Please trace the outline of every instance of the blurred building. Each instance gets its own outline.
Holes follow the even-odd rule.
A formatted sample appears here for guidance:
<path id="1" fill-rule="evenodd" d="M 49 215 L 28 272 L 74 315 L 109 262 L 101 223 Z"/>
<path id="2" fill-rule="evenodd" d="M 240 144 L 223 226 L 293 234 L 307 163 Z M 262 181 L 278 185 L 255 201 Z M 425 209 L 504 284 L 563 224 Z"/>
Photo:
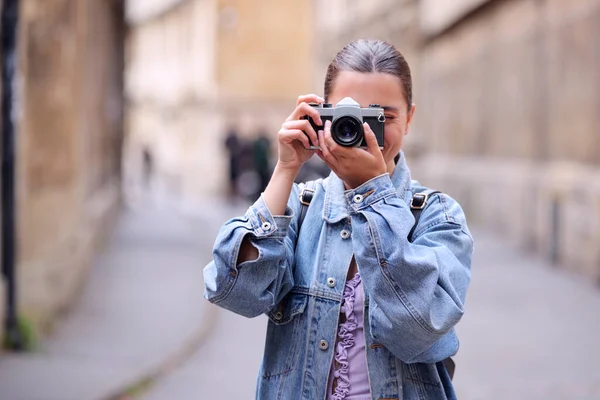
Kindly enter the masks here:
<path id="1" fill-rule="evenodd" d="M 364 0 L 333 0 L 319 3 L 318 34 L 325 44 L 319 54 L 317 87 L 321 87 L 326 66 L 343 44 L 355 38 L 370 37 L 388 40 L 398 46 L 414 69 L 417 116 L 406 147 L 415 179 L 451 194 L 462 203 L 472 224 L 483 225 L 510 236 L 524 246 L 600 282 L 600 141 L 598 135 L 600 127 L 600 50 L 597 39 L 600 33 L 600 1 L 521 0 L 390 0 L 375 2 Z"/>
<path id="2" fill-rule="evenodd" d="M 128 18 L 131 28 L 127 48 L 127 135 L 125 151 L 126 185 L 129 199 L 135 201 L 148 194 L 198 206 L 204 197 L 226 193 L 228 162 L 224 144 L 226 133 L 233 127 L 244 137 L 251 137 L 261 130 L 275 134 L 286 116 L 293 110 L 297 96 L 308 92 L 312 85 L 314 38 L 311 8 L 308 2 L 223 0 L 154 1 L 130 0 L 128 4 Z M 144 171 L 149 159 L 152 166 L 149 176 Z"/>
<path id="3" fill-rule="evenodd" d="M 62 0 L 21 0 L 19 6 L 17 54 L 17 72 L 14 84 L 15 164 L 16 229 L 12 232 L 3 231 L 2 235 L 16 235 L 16 279 L 19 314 L 23 315 L 38 328 L 47 328 L 55 316 L 66 308 L 78 293 L 92 259 L 110 225 L 120 199 L 120 150 L 122 139 L 122 87 L 124 19 L 124 7 L 122 1 Z"/>

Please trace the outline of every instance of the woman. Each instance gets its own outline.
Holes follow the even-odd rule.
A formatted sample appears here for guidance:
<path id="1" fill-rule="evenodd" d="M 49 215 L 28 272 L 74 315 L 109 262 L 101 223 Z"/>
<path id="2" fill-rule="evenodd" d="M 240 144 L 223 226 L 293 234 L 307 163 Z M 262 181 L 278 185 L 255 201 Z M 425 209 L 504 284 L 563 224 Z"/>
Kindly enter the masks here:
<path id="1" fill-rule="evenodd" d="M 214 259 L 205 269 L 206 297 L 213 303 L 249 318 L 266 312 L 270 318 L 256 396 L 261 399 L 456 399 L 448 372 L 442 361 L 458 352 L 458 341 L 453 328 L 463 315 L 463 305 L 469 281 L 473 243 L 463 212 L 458 203 L 445 194 L 433 194 L 426 203 L 416 227 L 409 203 L 413 195 L 427 189 L 411 179 L 401 148 L 414 114 L 410 69 L 403 57 L 393 46 L 382 41 L 359 40 L 348 45 L 338 53 L 328 68 L 324 88 L 324 99 L 314 95 L 299 96 L 296 108 L 278 132 L 279 158 L 270 181 L 262 195 L 243 216 L 229 220 L 221 229 L 213 250 Z M 368 124 L 363 124 L 367 148 L 341 146 L 332 139 L 329 121 L 316 133 L 305 116 L 322 126 L 319 112 L 308 103 L 337 103 L 348 96 L 364 107 L 378 103 L 385 111 L 385 136 L 382 150 Z M 333 170 L 328 179 L 313 182 L 315 192 L 299 230 L 300 196 L 305 186 L 292 183 L 300 168 L 315 153 Z M 318 144 L 320 150 L 309 149 L 311 143 Z"/>

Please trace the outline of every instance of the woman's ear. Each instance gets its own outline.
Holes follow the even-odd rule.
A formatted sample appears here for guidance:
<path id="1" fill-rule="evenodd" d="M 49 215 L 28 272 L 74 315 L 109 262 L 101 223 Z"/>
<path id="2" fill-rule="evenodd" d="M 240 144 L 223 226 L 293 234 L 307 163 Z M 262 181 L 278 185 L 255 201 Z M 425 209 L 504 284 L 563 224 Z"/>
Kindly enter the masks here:
<path id="1" fill-rule="evenodd" d="M 410 126 L 413 119 L 416 108 L 416 106 L 413 102 L 412 104 L 409 111 L 408 110 L 407 118 L 407 122 L 405 131 L 405 135 L 409 133 L 410 129 Z"/>

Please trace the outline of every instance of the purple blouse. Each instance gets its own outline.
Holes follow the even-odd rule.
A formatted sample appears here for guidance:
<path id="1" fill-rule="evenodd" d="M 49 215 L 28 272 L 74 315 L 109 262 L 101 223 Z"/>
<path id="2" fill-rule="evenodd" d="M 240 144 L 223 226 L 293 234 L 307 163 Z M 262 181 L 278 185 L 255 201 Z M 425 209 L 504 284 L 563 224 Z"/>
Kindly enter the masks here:
<path id="1" fill-rule="evenodd" d="M 364 293 L 359 273 L 356 273 L 353 279 L 346 282 L 344 290 L 341 311 L 347 319 L 339 325 L 336 348 L 335 358 L 330 372 L 327 396 L 327 400 L 356 400 L 370 398 L 370 389 L 366 356 L 365 348 L 364 323 Z"/>

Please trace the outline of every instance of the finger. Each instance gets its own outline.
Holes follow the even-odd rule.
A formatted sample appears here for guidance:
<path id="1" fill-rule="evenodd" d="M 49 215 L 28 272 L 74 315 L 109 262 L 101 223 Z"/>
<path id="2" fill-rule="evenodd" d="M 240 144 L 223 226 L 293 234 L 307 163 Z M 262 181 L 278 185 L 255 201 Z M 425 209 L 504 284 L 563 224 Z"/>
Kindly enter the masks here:
<path id="1" fill-rule="evenodd" d="M 332 124 L 329 120 L 325 122 L 324 133 L 324 138 L 320 143 L 324 142 L 330 153 L 331 153 L 337 158 L 347 156 L 347 152 L 349 149 L 343 147 L 338 144 L 333 138 L 331 132 L 331 128 Z"/>
<path id="2" fill-rule="evenodd" d="M 363 123 L 364 133 L 365 140 L 367 144 L 367 151 L 372 154 L 375 155 L 381 152 L 377 139 L 374 133 L 370 127 L 368 123 L 364 122 L 366 123 Z"/>
<path id="3" fill-rule="evenodd" d="M 324 131 L 320 129 L 318 133 L 319 137 L 320 147 L 320 151 L 323 157 L 322 159 L 329 164 L 336 165 L 337 165 L 337 160 L 335 156 L 331 152 L 324 138 Z"/>
<path id="4" fill-rule="evenodd" d="M 330 170 L 334 170 L 335 167 L 326 159 L 321 150 L 316 150 L 315 152 L 320 159 L 327 165 Z"/>
<path id="5" fill-rule="evenodd" d="M 309 94 L 307 95 L 302 95 L 298 97 L 297 102 L 297 106 L 301 104 L 302 103 L 324 103 L 325 101 L 323 98 L 315 94 Z"/>
<path id="6" fill-rule="evenodd" d="M 317 126 L 322 126 L 322 121 L 319 114 L 318 110 L 314 107 L 307 103 L 302 103 L 297 106 L 293 113 L 288 117 L 287 121 L 294 120 L 298 120 L 306 116 L 310 117 L 314 121 Z"/>
<path id="7" fill-rule="evenodd" d="M 297 129 L 291 129 L 289 130 L 282 128 L 279 132 L 280 139 L 285 143 L 291 143 L 295 140 L 300 141 L 306 149 L 309 149 L 310 143 L 308 136 L 301 130 Z"/>
<path id="8" fill-rule="evenodd" d="M 282 126 L 283 129 L 289 129 L 287 130 L 298 129 L 304 131 L 309 138 L 312 145 L 317 146 L 319 145 L 318 137 L 315 131 L 308 120 L 294 120 L 285 122 Z"/>

